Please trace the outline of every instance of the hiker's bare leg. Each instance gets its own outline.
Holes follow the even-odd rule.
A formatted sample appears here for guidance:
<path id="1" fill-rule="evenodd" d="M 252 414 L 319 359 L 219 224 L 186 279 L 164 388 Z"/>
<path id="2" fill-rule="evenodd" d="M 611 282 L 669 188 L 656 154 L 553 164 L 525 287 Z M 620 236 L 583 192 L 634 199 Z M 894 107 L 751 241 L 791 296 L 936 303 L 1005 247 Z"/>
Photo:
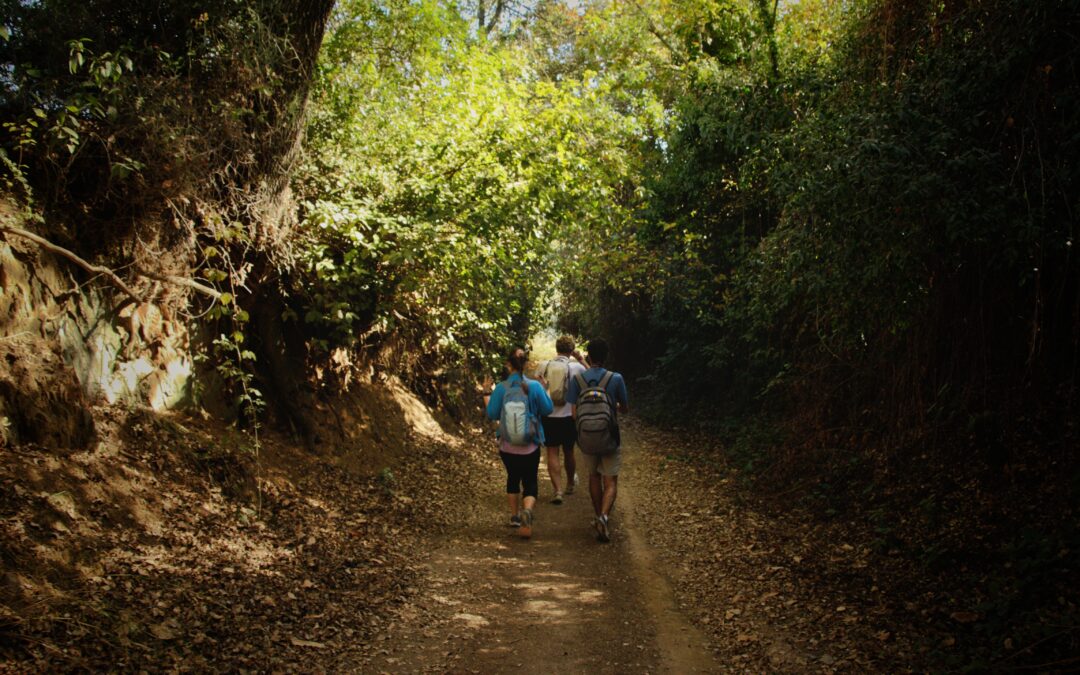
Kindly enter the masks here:
<path id="1" fill-rule="evenodd" d="M 519 509 L 518 505 L 519 499 L 519 493 L 507 493 L 507 499 L 511 517 L 512 516 L 518 515 Z"/>
<path id="2" fill-rule="evenodd" d="M 548 473 L 555 493 L 563 493 L 562 476 L 562 469 L 559 454 L 560 446 L 546 448 Z"/>
<path id="3" fill-rule="evenodd" d="M 531 496 L 525 496 L 523 500 L 523 508 L 531 510 L 534 508 L 536 502 L 536 498 Z"/>
<path id="4" fill-rule="evenodd" d="M 567 450 L 565 445 L 564 447 L 566 479 L 565 485 L 568 486 L 573 485 L 576 472 L 576 460 L 575 456 L 574 445 L 571 444 Z"/>
<path id="5" fill-rule="evenodd" d="M 618 476 L 603 476 L 603 484 L 604 484 L 601 513 L 604 515 L 609 515 L 614 505 L 617 494 L 617 482 Z"/>
<path id="6" fill-rule="evenodd" d="M 594 471 L 589 474 L 589 488 L 595 514 L 599 516 L 603 512 L 602 508 L 604 493 L 601 475 Z"/>

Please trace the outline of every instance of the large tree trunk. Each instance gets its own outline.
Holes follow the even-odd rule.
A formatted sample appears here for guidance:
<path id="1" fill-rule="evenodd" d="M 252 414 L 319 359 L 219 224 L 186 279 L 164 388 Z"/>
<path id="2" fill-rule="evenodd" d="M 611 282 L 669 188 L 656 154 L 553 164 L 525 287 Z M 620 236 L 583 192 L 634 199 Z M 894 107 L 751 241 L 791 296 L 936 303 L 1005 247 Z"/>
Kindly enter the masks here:
<path id="1" fill-rule="evenodd" d="M 334 4 L 334 0 L 266 0 L 262 10 L 265 20 L 279 37 L 285 37 L 292 52 L 284 62 L 280 93 L 272 110 L 274 127 L 259 164 L 262 172 L 257 225 L 258 240 L 257 257 L 253 262 L 253 291 L 244 303 L 251 317 L 260 380 L 270 404 L 280 417 L 310 448 L 319 440 L 307 416 L 314 406 L 313 393 L 307 381 L 305 340 L 294 323 L 287 324 L 283 317 L 285 307 L 279 261 L 273 259 L 294 225 L 295 208 L 288 189 L 292 170 L 302 144 L 306 105 L 327 22 Z"/>
<path id="2" fill-rule="evenodd" d="M 257 179 L 261 192 L 257 201 L 258 234 L 271 249 L 277 249 L 288 234 L 292 221 L 292 204 L 288 197 L 288 186 L 294 164 L 302 144 L 306 105 L 316 63 L 334 0 L 265 0 L 261 9 L 264 20 L 290 51 L 280 64 L 282 78 L 278 91 L 264 112 L 269 118 L 269 137 L 261 149 L 262 154 L 257 164 L 260 175 Z"/>

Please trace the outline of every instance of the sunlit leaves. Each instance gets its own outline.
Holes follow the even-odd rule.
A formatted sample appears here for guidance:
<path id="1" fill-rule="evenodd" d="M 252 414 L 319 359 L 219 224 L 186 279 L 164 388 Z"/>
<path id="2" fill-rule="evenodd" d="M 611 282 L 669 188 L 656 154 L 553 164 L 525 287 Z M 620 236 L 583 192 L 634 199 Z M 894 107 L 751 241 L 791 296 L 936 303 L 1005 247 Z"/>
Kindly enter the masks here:
<path id="1" fill-rule="evenodd" d="M 573 238 L 599 224 L 621 220 L 613 195 L 628 174 L 627 146 L 640 132 L 636 121 L 614 109 L 613 84 L 593 70 L 549 81 L 532 60 L 529 45 L 520 40 L 503 43 L 470 40 L 468 31 L 434 2 L 403 6 L 342 3 L 335 32 L 328 39 L 310 132 L 311 152 L 298 186 L 305 199 L 305 225 L 312 242 L 305 253 L 313 278 L 308 320 L 325 325 L 345 345 L 363 331 L 408 331 L 424 350 L 450 358 L 523 339 L 545 305 L 544 297 L 562 265 L 552 256 L 560 251 L 556 238 Z M 409 35 L 393 52 L 380 51 L 382 42 L 404 31 Z M 365 16 L 362 27 L 350 22 L 349 17 Z"/>

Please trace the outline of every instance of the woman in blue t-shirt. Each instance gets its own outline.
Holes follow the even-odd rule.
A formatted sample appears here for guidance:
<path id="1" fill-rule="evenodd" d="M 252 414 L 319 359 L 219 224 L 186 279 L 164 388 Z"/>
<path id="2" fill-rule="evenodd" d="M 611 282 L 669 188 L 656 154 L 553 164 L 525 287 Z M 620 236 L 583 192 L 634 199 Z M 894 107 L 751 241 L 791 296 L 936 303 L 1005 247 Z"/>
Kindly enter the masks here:
<path id="1" fill-rule="evenodd" d="M 539 382 L 527 379 L 524 375 L 526 356 L 523 348 L 517 346 L 509 352 L 507 364 L 510 375 L 496 386 L 487 403 L 486 412 L 489 419 L 500 422 L 499 452 L 507 473 L 506 490 L 512 525 L 518 527 L 518 534 L 526 539 L 532 536 L 533 510 L 538 494 L 538 470 L 540 458 L 540 447 L 544 440 L 543 429 L 539 422 L 541 417 L 552 413 L 553 405 L 547 393 Z M 527 430 L 524 443 L 514 444 L 504 437 L 503 415 L 510 388 L 520 388 L 521 395 L 527 402 Z M 519 496 L 523 485 L 524 497 L 519 506 Z M 510 398 L 519 398 L 516 394 Z"/>

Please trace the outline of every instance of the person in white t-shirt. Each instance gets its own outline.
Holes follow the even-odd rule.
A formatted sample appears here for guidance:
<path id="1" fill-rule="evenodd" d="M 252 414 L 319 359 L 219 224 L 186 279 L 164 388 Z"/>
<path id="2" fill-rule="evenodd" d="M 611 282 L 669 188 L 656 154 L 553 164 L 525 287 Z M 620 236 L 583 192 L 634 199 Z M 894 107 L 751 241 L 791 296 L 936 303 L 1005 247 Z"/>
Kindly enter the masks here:
<path id="1" fill-rule="evenodd" d="M 581 362 L 581 356 L 575 352 L 574 339 L 563 335 L 556 340 L 556 357 L 540 364 L 535 376 L 543 385 L 552 399 L 554 407 L 551 414 L 542 418 L 545 439 L 547 467 L 554 491 L 552 504 L 562 504 L 565 495 L 573 494 L 576 478 L 576 462 L 574 452 L 576 440 L 576 428 L 570 404 L 565 401 L 565 395 L 575 375 L 586 371 Z M 560 462 L 560 448 L 565 461 Z M 565 467 L 565 481 L 563 474 Z"/>

